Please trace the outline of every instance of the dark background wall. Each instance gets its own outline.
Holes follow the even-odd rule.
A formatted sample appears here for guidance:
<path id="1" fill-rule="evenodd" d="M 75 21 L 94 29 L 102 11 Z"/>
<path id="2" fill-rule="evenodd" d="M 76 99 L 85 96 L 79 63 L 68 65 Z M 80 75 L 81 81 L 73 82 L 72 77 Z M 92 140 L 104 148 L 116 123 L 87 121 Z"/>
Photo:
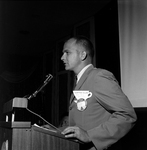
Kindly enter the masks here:
<path id="1" fill-rule="evenodd" d="M 108 5 L 100 11 L 95 15 L 95 30 L 96 48 L 96 63 L 97 67 L 106 69 L 112 72 L 120 83 L 120 65 L 119 46 L 119 41 L 118 24 L 118 20 L 117 5 L 116 1 L 114 1 Z"/>

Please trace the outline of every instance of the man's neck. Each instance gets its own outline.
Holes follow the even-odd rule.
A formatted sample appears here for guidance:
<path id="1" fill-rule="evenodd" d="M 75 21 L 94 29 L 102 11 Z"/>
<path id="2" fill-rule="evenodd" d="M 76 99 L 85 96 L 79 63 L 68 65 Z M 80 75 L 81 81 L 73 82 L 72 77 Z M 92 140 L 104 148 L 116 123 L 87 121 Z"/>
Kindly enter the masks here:
<path id="1" fill-rule="evenodd" d="M 86 66 L 82 68 L 82 69 L 77 75 L 77 83 L 79 81 L 81 77 L 87 69 L 87 68 L 91 66 L 93 64 L 87 64 Z"/>

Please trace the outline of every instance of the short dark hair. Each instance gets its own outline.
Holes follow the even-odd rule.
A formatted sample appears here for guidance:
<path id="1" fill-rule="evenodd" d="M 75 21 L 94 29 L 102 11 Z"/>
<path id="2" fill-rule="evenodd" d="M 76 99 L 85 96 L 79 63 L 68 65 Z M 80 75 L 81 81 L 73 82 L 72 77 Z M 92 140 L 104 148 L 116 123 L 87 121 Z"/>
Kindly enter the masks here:
<path id="1" fill-rule="evenodd" d="M 75 39 L 75 43 L 81 45 L 83 48 L 84 46 L 84 48 L 89 56 L 93 59 L 94 55 L 94 48 L 92 43 L 87 37 L 80 35 L 76 36 L 74 36 L 68 39 L 67 41 L 70 39 Z"/>

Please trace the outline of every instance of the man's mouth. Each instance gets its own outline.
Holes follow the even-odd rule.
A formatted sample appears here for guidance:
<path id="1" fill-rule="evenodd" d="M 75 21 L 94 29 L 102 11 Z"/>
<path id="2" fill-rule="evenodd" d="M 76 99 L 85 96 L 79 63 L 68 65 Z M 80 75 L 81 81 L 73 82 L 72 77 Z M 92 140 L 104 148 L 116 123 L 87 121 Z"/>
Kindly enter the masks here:
<path id="1" fill-rule="evenodd" d="M 64 65 L 67 65 L 66 61 L 65 63 L 64 61 Z"/>

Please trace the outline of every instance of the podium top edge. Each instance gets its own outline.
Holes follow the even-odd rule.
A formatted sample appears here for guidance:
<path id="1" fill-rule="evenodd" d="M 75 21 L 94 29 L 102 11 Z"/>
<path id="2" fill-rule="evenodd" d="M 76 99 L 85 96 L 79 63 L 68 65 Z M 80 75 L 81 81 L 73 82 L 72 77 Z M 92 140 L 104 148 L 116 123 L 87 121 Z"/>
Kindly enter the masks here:
<path id="1" fill-rule="evenodd" d="M 3 113 L 7 113 L 12 111 L 14 107 L 19 108 L 27 108 L 28 102 L 29 101 L 25 98 L 22 98 L 16 97 L 12 99 L 4 104 Z"/>
<path id="2" fill-rule="evenodd" d="M 9 122 L 1 121 L 0 123 L 0 127 L 9 128 L 31 128 L 31 122 L 17 122 L 19 121 Z"/>

